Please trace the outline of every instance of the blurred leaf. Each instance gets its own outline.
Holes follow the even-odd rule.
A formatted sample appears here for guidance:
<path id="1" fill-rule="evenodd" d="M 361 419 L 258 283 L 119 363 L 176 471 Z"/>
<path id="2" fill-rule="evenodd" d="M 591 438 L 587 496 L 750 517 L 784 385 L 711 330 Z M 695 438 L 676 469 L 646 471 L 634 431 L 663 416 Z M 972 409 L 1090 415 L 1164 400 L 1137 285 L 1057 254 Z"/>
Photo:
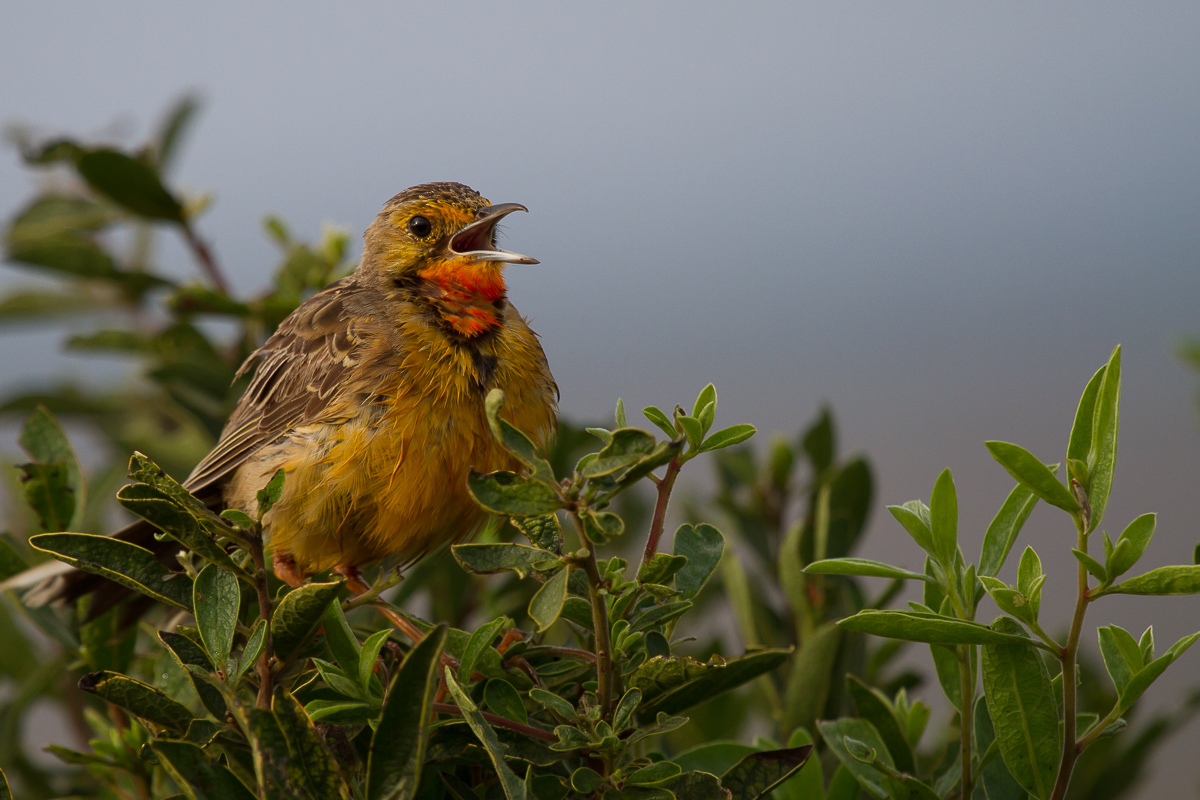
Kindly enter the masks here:
<path id="1" fill-rule="evenodd" d="M 826 800 L 858 800 L 861 794 L 861 788 L 858 780 L 855 776 L 843 763 L 835 771 L 828 788 L 826 795 Z"/>
<path id="2" fill-rule="evenodd" d="M 850 718 L 842 718 L 837 720 L 819 722 L 817 725 L 826 743 L 838 758 L 841 763 L 857 780 L 866 791 L 878 798 L 886 798 L 890 795 L 884 787 L 884 775 L 876 768 L 853 757 L 847 748 L 846 737 L 856 740 L 875 750 L 879 760 L 889 766 L 893 766 L 890 754 L 878 733 L 868 721 Z M 834 800 L 833 786 L 827 795 L 827 800 Z"/>
<path id="3" fill-rule="evenodd" d="M 471 471 L 468 480 L 468 487 L 475 500 L 486 509 L 495 513 L 517 516 L 540 516 L 552 513 L 561 507 L 562 503 L 553 489 L 542 483 L 530 480 L 511 472 L 502 471 L 484 474 Z"/>
<path id="4" fill-rule="evenodd" d="M 444 670 L 445 681 L 454 700 L 468 724 L 482 745 L 491 762 L 506 798 L 510 800 L 527 800 L 528 796 L 524 784 L 509 767 L 504 758 L 505 749 L 496 737 L 495 733 L 467 694 L 462 690 L 449 667 Z"/>
<path id="5" fill-rule="evenodd" d="M 32 537 L 29 542 L 35 549 L 52 554 L 60 560 L 86 572 L 99 575 L 157 600 L 191 612 L 192 580 L 185 574 L 170 571 L 157 560 L 153 553 L 136 545 L 110 537 L 76 533 L 47 533 Z"/>
<path id="6" fill-rule="evenodd" d="M 178 223 L 182 223 L 184 218 L 182 205 L 163 185 L 156 171 L 145 163 L 118 151 L 107 149 L 97 149 L 84 152 L 76 164 L 80 174 L 94 189 L 136 215 L 146 218 Z"/>
<path id="7" fill-rule="evenodd" d="M 155 152 L 158 167 L 160 171 L 166 173 L 172 164 L 184 137 L 200 107 L 200 102 L 194 94 L 184 94 L 168 111 L 156 135 Z"/>
<path id="8" fill-rule="evenodd" d="M 0 324 L 13 323 L 27 324 L 49 322 L 58 317 L 86 313 L 93 313 L 103 309 L 104 303 L 95 298 L 79 292 L 15 291 L 0 297 Z"/>
<path id="9" fill-rule="evenodd" d="M 372 737 L 367 769 L 367 787 L 366 796 L 368 800 L 398 800 L 416 795 L 429 739 L 429 722 L 434 696 L 437 690 L 441 655 L 446 642 L 447 625 L 441 624 L 425 635 L 408 654 L 390 685 L 378 726 Z M 447 667 L 446 677 L 452 691 L 457 687 Z"/>
<path id="10" fill-rule="evenodd" d="M 1028 644 L 1030 639 L 995 630 L 981 624 L 925 612 L 905 611 L 861 611 L 853 616 L 841 620 L 837 623 L 847 630 L 898 639 L 936 644 Z"/>
<path id="11" fill-rule="evenodd" d="M 528 609 L 529 616 L 537 625 L 538 632 L 544 632 L 550 628 L 562 612 L 563 605 L 567 596 L 567 588 L 570 566 L 565 566 L 555 574 L 537 591 L 531 600 Z"/>
<path id="12" fill-rule="evenodd" d="M 811 727 L 824 710 L 832 687 L 833 669 L 842 639 L 841 631 L 834 622 L 826 622 L 818 627 L 801 643 L 795 656 L 785 689 L 782 726 L 787 730 L 799 727 Z"/>
<path id="13" fill-rule="evenodd" d="M 1040 498 L 1048 503 L 1073 514 L 1079 511 L 1079 506 L 1070 492 L 1055 476 L 1053 471 L 1028 451 L 1018 445 L 997 441 L 989 441 L 985 443 L 992 456 L 1020 483 L 1027 487 Z"/>
<path id="14" fill-rule="evenodd" d="M 1091 510 L 1091 523 L 1088 528 L 1089 533 L 1098 526 L 1104 515 L 1111 488 L 1117 452 L 1121 367 L 1120 361 L 1121 349 L 1119 345 L 1113 351 L 1107 364 L 1096 396 L 1092 435 L 1087 460 L 1092 479 L 1087 489 Z"/>
<path id="15" fill-rule="evenodd" d="M 856 558 L 837 558 L 819 561 L 809 565 L 803 570 L 807 574 L 825 574 L 852 575 L 901 579 L 912 579 L 926 581 L 932 579 L 928 576 L 872 560 Z"/>
<path id="16" fill-rule="evenodd" d="M 271 639 L 273 652 L 281 662 L 286 663 L 296 656 L 319 626 L 326 608 L 336 597 L 343 585 L 341 581 L 325 583 L 308 583 L 290 592 L 280 601 L 271 618 Z"/>
<path id="17" fill-rule="evenodd" d="M 675 583 L 685 599 L 691 599 L 697 596 L 716 570 L 723 554 L 725 544 L 723 535 L 714 527 L 705 523 L 694 525 L 681 525 L 674 535 L 673 551 L 676 556 L 685 556 L 688 562 L 675 574 Z"/>
<path id="18" fill-rule="evenodd" d="M 896 766 L 901 772 L 916 773 L 916 768 L 912 749 L 889 700 L 877 689 L 870 687 L 854 675 L 846 675 L 846 685 L 857 715 L 871 723 L 880 735 L 893 759 Z"/>
<path id="19" fill-rule="evenodd" d="M 1099 592 L 1097 596 L 1105 594 L 1161 595 L 1182 595 L 1200 593 L 1200 565 L 1176 565 L 1157 568 L 1143 574 L 1125 580 Z"/>
<path id="20" fill-rule="evenodd" d="M 193 584 L 193 607 L 197 625 L 206 649 L 214 664 L 223 672 L 229 657 L 237 624 L 240 605 L 240 591 L 238 578 L 214 564 L 208 564 L 199 573 Z"/>
<path id="21" fill-rule="evenodd" d="M 451 546 L 451 550 L 456 561 L 466 570 L 475 574 L 492 574 L 507 570 L 515 572 L 520 578 L 525 578 L 534 572 L 533 565 L 543 562 L 561 562 L 560 557 L 554 553 L 540 548 L 512 543 L 470 543 Z"/>
<path id="22" fill-rule="evenodd" d="M 25 420 L 18 437 L 18 441 L 23 450 L 37 463 L 45 465 L 61 464 L 65 466 L 70 487 L 77 507 L 82 508 L 86 500 L 86 484 L 76 456 L 67 436 L 58 422 L 45 407 L 39 407 Z"/>
<path id="23" fill-rule="evenodd" d="M 688 800 L 728 800 L 730 794 L 722 786 L 719 779 L 714 775 L 704 772 L 687 772 L 667 783 L 658 791 L 665 791 L 677 798 L 688 798 Z M 645 800 L 654 800 L 648 796 Z"/>
<path id="24" fill-rule="evenodd" d="M 282 687 L 276 687 L 273 699 L 272 708 L 279 728 L 286 742 L 288 758 L 285 766 L 290 784 L 306 796 L 323 800 L 334 800 L 345 796 L 347 792 L 335 761 L 308 715 L 292 694 Z"/>
<path id="25" fill-rule="evenodd" d="M 186 706 L 157 689 L 127 676 L 108 671 L 99 671 L 84 675 L 79 681 L 79 688 L 127 711 L 131 714 L 156 726 L 178 734 L 184 734 L 194 717 Z"/>
<path id="26" fill-rule="evenodd" d="M 187 742 L 156 739 L 150 744 L 161 763 L 178 785 L 188 791 L 188 797 L 197 800 L 254 800 L 253 796 L 237 778 L 226 768 L 211 761 L 201 748 Z"/>
<path id="27" fill-rule="evenodd" d="M 1050 675 L 1040 655 L 1030 647 L 1005 643 L 987 644 L 982 648 L 981 667 L 983 686 L 999 749 L 1011 774 L 1026 790 L 1040 798 L 1047 798 L 1054 784 L 1063 745 Z M 998 632 L 1019 638 L 1021 630 L 1017 623 L 1001 616 L 991 626 Z"/>
<path id="28" fill-rule="evenodd" d="M 823 407 L 820 412 L 818 418 L 804 433 L 802 437 L 802 446 L 810 461 L 815 474 L 819 475 L 832 465 L 835 457 L 836 449 L 832 415 L 828 407 Z"/>
<path id="29" fill-rule="evenodd" d="M 76 503 L 69 481 L 68 469 L 65 464 L 47 464 L 30 463 L 17 466 L 21 473 L 20 479 L 24 496 L 27 503 L 37 516 L 42 531 L 61 531 L 70 527 L 70 522 L 75 513 Z"/>

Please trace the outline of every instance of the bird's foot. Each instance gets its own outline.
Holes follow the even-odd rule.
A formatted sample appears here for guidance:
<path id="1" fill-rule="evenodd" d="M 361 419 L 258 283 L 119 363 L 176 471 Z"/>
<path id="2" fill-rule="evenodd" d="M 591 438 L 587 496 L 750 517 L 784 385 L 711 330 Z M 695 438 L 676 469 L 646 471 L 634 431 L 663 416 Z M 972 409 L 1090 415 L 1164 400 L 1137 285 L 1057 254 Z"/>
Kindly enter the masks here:
<path id="1" fill-rule="evenodd" d="M 356 565 L 341 565 L 334 567 L 333 571 L 345 577 L 347 581 L 346 585 L 352 594 L 356 595 L 361 595 L 367 592 L 370 588 L 367 583 L 363 580 L 360 571 Z"/>
<path id="2" fill-rule="evenodd" d="M 272 568 L 276 577 L 286 584 L 293 588 L 297 588 L 303 583 L 305 576 L 299 569 L 292 555 L 277 550 L 272 553 Z"/>

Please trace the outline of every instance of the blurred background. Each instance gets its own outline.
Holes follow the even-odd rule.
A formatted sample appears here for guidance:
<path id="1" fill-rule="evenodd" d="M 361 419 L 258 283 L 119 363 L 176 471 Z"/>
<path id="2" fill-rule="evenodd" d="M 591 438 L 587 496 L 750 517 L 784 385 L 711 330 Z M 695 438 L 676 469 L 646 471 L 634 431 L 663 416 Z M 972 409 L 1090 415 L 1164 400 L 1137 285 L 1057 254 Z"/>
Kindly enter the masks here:
<path id="1" fill-rule="evenodd" d="M 1125 346 L 1121 455 L 1106 527 L 1114 534 L 1142 511 L 1159 511 L 1158 533 L 1143 566 L 1188 562 L 1200 535 L 1192 510 L 1200 468 L 1196 376 L 1179 356 L 1182 342 L 1200 327 L 1200 6 L 1188 3 L 822 5 L 578 4 L 357 4 L 352 8 L 304 2 L 270 7 L 215 2 L 199 10 L 149 3 L 9 7 L 0 36 L 0 121 L 45 137 L 64 133 L 129 145 L 147 137 L 167 105 L 189 90 L 205 103 L 173 170 L 173 185 L 215 201 L 197 225 L 241 295 L 264 289 L 279 257 L 259 225 L 265 213 L 279 214 L 301 238 L 316 239 L 329 222 L 350 231 L 352 258 L 362 231 L 390 195 L 431 179 L 467 182 L 494 202 L 522 202 L 532 213 L 508 219 L 505 245 L 543 262 L 509 269 L 510 296 L 541 335 L 570 419 L 604 419 L 619 395 L 630 408 L 688 402 L 711 380 L 722 394 L 718 425 L 745 422 L 791 437 L 827 403 L 837 418 L 842 451 L 866 451 L 875 467 L 877 507 L 859 554 L 920 568 L 913 546 L 879 505 L 925 498 L 943 466 L 956 473 L 967 556 L 975 558 L 983 529 L 1012 484 L 981 443 L 996 438 L 1019 442 L 1050 462 L 1062 455 L 1078 395 L 1116 343 Z M 61 352 L 65 324 L 0 329 L 0 385 L 6 394 L 63 375 L 98 385 L 130 377 L 121 361 Z M 1049 574 L 1042 616 L 1065 629 L 1072 590 L 1071 532 L 1060 516 L 1039 507 L 1021 540 L 1038 544 Z M 1153 620 L 1160 647 L 1200 627 L 1200 600 L 1114 599 L 1093 610 L 1087 627 L 1109 620 L 1137 631 Z M 1200 725 L 1194 723 L 1155 754 L 1141 797 L 1196 795 Z M 11 219 L 41 181 L 12 146 L 0 152 L 0 214 Z M 1142 700 L 1148 710 L 1166 708 L 1200 680 L 1200 657 L 1189 653 Z M 181 242 L 165 235 L 157 260 L 168 275 L 189 276 L 195 267 Z M 39 283 L 38 274 L 6 266 L 0 289 Z M 15 454 L 15 425 L 7 425 L 0 448 Z"/>

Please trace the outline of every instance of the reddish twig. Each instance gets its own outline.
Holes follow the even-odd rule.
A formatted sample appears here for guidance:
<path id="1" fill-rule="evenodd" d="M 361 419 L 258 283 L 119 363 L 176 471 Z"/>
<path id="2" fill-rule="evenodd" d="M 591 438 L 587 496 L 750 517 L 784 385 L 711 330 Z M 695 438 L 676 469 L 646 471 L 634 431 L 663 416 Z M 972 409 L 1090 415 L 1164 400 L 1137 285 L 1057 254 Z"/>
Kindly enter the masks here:
<path id="1" fill-rule="evenodd" d="M 557 736 L 545 730 L 513 721 L 488 712 L 480 712 L 485 720 L 495 726 L 503 727 L 529 736 L 547 741 L 558 741 Z M 443 703 L 434 703 L 432 707 L 435 712 L 464 717 L 463 712 L 456 705 Z"/>

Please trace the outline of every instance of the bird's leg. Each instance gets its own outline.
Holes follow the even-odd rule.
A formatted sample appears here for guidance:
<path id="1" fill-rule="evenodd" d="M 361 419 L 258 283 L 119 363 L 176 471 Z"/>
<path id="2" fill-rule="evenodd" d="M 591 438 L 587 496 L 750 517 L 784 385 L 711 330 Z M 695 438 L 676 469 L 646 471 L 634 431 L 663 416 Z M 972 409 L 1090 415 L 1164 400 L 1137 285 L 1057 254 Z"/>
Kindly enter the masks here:
<path id="1" fill-rule="evenodd" d="M 276 577 L 292 588 L 297 588 L 303 583 L 305 576 L 298 568 L 293 556 L 276 549 L 272 554 L 272 568 Z"/>

